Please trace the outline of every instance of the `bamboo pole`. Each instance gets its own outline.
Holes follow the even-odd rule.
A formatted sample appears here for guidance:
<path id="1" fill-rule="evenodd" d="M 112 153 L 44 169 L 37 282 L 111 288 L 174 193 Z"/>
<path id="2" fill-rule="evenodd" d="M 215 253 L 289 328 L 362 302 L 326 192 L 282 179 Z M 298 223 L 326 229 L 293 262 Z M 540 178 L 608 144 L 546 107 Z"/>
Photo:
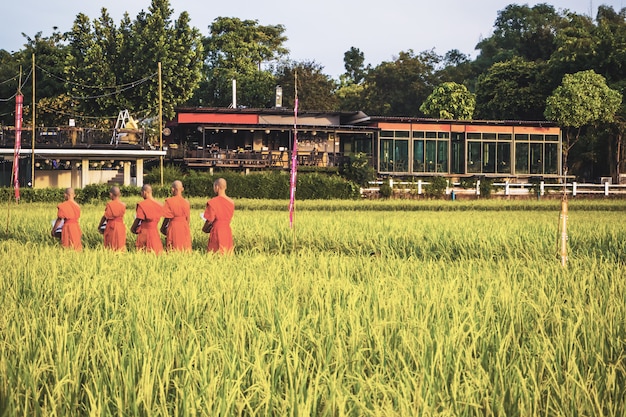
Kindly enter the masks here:
<path id="1" fill-rule="evenodd" d="M 561 202 L 561 210 L 559 220 L 559 255 L 562 268 L 567 265 L 567 242 L 568 238 L 567 233 L 568 208 L 567 191 L 567 170 L 566 168 L 563 183 L 563 192 Z"/>
<path id="2" fill-rule="evenodd" d="M 568 207 L 568 202 L 566 197 L 561 200 L 560 226 L 560 254 L 561 266 L 565 267 L 567 263 L 567 242 L 568 238 L 567 233 Z"/>

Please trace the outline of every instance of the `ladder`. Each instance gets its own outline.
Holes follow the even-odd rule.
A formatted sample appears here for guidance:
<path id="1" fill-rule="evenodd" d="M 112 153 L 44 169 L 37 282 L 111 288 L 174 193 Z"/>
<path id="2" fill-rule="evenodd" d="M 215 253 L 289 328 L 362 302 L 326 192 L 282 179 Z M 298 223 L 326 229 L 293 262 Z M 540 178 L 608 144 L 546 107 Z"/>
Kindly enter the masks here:
<path id="1" fill-rule="evenodd" d="M 127 109 L 120 111 L 118 116 L 116 122 L 110 144 L 118 144 L 120 135 L 118 133 L 119 129 L 122 129 L 126 127 L 126 124 L 130 119 L 129 111 Z"/>

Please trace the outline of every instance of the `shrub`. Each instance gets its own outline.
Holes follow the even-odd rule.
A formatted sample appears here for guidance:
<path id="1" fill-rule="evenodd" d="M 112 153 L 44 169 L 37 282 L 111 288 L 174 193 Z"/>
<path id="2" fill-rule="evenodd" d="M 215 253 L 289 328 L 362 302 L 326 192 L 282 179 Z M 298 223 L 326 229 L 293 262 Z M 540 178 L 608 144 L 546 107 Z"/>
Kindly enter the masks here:
<path id="1" fill-rule="evenodd" d="M 445 193 L 447 186 L 447 180 L 443 177 L 433 177 L 427 182 L 429 183 L 425 185 L 424 190 L 426 196 L 432 198 L 441 198 Z"/>
<path id="2" fill-rule="evenodd" d="M 359 153 L 350 156 L 347 162 L 341 164 L 339 171 L 340 175 L 348 180 L 353 182 L 361 186 L 367 186 L 369 181 L 373 181 L 376 177 L 376 173 L 369 160 L 367 154 L 363 153 Z"/>
<path id="3" fill-rule="evenodd" d="M 380 196 L 383 198 L 390 198 L 393 192 L 393 190 L 391 186 L 386 182 L 384 182 L 380 185 L 379 190 Z"/>
<path id="4" fill-rule="evenodd" d="M 482 178 L 480 181 L 480 185 L 479 187 L 481 196 L 488 198 L 490 197 L 494 187 L 493 184 L 493 180 L 491 179 Z"/>

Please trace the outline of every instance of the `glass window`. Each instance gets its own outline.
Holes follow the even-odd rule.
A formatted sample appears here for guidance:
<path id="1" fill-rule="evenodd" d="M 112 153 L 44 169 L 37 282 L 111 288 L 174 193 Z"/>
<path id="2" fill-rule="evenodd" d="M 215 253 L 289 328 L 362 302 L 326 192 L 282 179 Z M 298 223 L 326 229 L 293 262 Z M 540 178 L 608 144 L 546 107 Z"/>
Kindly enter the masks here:
<path id="1" fill-rule="evenodd" d="M 554 142 L 558 141 L 559 138 L 558 135 L 545 135 L 545 140 L 548 141 L 552 141 Z"/>
<path id="2" fill-rule="evenodd" d="M 496 138 L 496 134 L 494 133 L 483 133 L 483 139 L 486 140 L 495 140 Z"/>
<path id="3" fill-rule="evenodd" d="M 427 140 L 426 143 L 426 172 L 435 172 L 436 164 L 436 140 Z"/>
<path id="4" fill-rule="evenodd" d="M 545 165 L 544 163 L 545 169 L 545 174 L 558 174 L 558 143 L 547 143 L 545 146 Z"/>
<path id="5" fill-rule="evenodd" d="M 482 173 L 496 173 L 496 142 L 483 142 L 483 164 Z"/>
<path id="6" fill-rule="evenodd" d="M 481 138 L 481 134 L 479 133 L 467 133 L 467 139 L 480 140 Z"/>
<path id="7" fill-rule="evenodd" d="M 540 134 L 531 134 L 530 136 L 530 140 L 533 141 L 543 141 L 544 139 L 544 135 Z"/>
<path id="8" fill-rule="evenodd" d="M 425 172 L 424 159 L 424 140 L 416 140 L 413 144 L 413 172 Z"/>
<path id="9" fill-rule="evenodd" d="M 454 173 L 461 174 L 465 173 L 465 149 L 463 140 L 452 140 L 451 147 L 451 155 L 452 172 Z M 462 137 L 459 138 L 462 139 Z"/>
<path id="10" fill-rule="evenodd" d="M 499 134 L 498 135 L 498 140 L 505 141 L 510 141 L 512 139 L 512 135 L 510 134 L 505 134 L 501 133 Z"/>
<path id="11" fill-rule="evenodd" d="M 528 141 L 529 139 L 529 135 L 527 134 L 515 134 L 515 140 L 518 141 Z"/>
<path id="12" fill-rule="evenodd" d="M 426 138 L 437 138 L 437 132 L 426 132 Z"/>
<path id="13" fill-rule="evenodd" d="M 380 141 L 380 159 L 379 163 L 381 172 L 391 172 L 393 167 L 393 152 L 392 154 L 393 146 L 393 140 L 385 139 Z"/>
<path id="14" fill-rule="evenodd" d="M 511 173 L 511 143 L 505 143 L 499 142 L 497 145 L 497 164 L 496 171 L 499 173 Z"/>
<path id="15" fill-rule="evenodd" d="M 531 162 L 530 171 L 531 174 L 543 174 L 543 159 L 542 154 L 543 148 L 543 144 L 539 143 L 531 143 L 530 146 L 530 164 Z"/>
<path id="16" fill-rule="evenodd" d="M 424 138 L 424 132 L 422 131 L 413 131 L 413 138 Z"/>
<path id="17" fill-rule="evenodd" d="M 395 137 L 398 138 L 409 138 L 410 131 L 395 131 Z"/>
<path id="18" fill-rule="evenodd" d="M 529 143 L 516 143 L 515 150 L 515 174 L 528 174 L 529 172 L 528 154 L 529 154 Z"/>
<path id="19" fill-rule="evenodd" d="M 393 137 L 395 132 L 387 130 L 382 130 L 380 134 L 381 137 Z"/>
<path id="20" fill-rule="evenodd" d="M 394 151 L 394 172 L 408 172 L 408 140 L 395 140 L 394 143 L 395 148 Z"/>
<path id="21" fill-rule="evenodd" d="M 448 139 L 449 137 L 449 133 L 447 132 L 438 132 L 438 138 L 441 139 Z"/>
<path id="22" fill-rule="evenodd" d="M 467 173 L 480 173 L 482 164 L 481 159 L 481 142 L 468 142 L 467 165 Z"/>
<path id="23" fill-rule="evenodd" d="M 438 149 L 436 171 L 439 172 L 448 172 L 448 141 L 437 141 L 437 147 Z"/>

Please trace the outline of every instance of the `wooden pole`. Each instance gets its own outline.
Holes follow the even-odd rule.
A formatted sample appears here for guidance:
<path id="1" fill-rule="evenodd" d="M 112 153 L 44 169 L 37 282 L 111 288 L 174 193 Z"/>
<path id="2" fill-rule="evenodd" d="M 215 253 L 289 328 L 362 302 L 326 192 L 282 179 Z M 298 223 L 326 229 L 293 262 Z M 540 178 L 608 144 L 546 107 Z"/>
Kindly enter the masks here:
<path id="1" fill-rule="evenodd" d="M 567 170 L 566 168 L 563 183 L 563 193 L 561 203 L 561 209 L 559 221 L 559 254 L 562 267 L 565 267 L 567 263 L 567 242 L 568 238 L 567 233 L 568 208 L 567 191 Z"/>
<path id="2" fill-rule="evenodd" d="M 567 197 L 564 197 L 561 202 L 560 225 L 560 254 L 561 266 L 564 267 L 567 265 L 567 242 L 568 238 L 567 233 L 568 206 Z"/>

